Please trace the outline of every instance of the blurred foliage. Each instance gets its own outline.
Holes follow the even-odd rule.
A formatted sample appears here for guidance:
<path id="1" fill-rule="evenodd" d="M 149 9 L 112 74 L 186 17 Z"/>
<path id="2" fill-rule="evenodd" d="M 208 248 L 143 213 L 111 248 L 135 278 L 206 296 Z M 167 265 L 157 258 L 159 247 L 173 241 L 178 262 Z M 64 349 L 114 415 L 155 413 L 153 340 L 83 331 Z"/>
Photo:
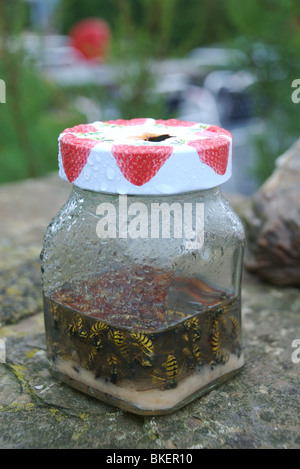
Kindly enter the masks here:
<path id="1" fill-rule="evenodd" d="M 143 48 L 147 39 L 148 45 L 146 53 L 150 57 L 178 56 L 186 54 L 190 49 L 205 44 L 227 40 L 232 37 L 231 22 L 225 15 L 226 7 L 226 1 L 222 0 L 135 0 L 108 0 L 104 3 L 97 0 L 88 0 L 81 2 L 74 0 L 63 0 L 60 12 L 60 22 L 63 33 L 67 34 L 73 24 L 83 18 L 99 16 L 108 22 L 113 32 L 113 38 L 118 41 L 128 34 L 137 44 L 143 36 Z"/>
<path id="2" fill-rule="evenodd" d="M 109 0 L 103 4 L 95 0 L 86 0 L 83 4 L 74 0 L 63 0 L 65 11 L 62 22 L 65 33 L 75 21 L 85 16 L 101 16 L 107 20 L 113 31 L 112 59 L 124 64 L 120 75 L 121 94 L 118 105 L 124 117 L 144 115 L 150 100 L 155 106 L 151 110 L 155 117 L 157 111 L 163 118 L 166 111 L 153 102 L 154 97 L 149 99 L 152 81 L 148 59 L 175 56 L 182 56 L 194 48 L 202 46 L 221 43 L 244 51 L 245 61 L 237 65 L 252 72 L 258 80 L 248 91 L 252 96 L 254 104 L 254 114 L 265 122 L 266 131 L 263 135 L 255 137 L 257 160 L 255 168 L 255 175 L 261 183 L 273 170 L 276 157 L 286 150 L 299 135 L 298 117 L 299 109 L 291 100 L 291 84 L 294 78 L 300 77 L 299 63 L 300 45 L 300 4 L 298 0 L 215 0 L 166 0 L 162 2 L 155 0 Z"/>
<path id="3" fill-rule="evenodd" d="M 148 116 L 164 118 L 172 117 L 160 96 L 155 93 L 155 78 L 151 69 L 153 61 L 171 57 L 183 57 L 193 48 L 217 44 L 237 48 L 244 52 L 245 60 L 237 66 L 252 72 L 258 80 L 249 90 L 253 98 L 254 114 L 265 122 L 266 133 L 256 139 L 257 153 L 256 175 L 262 182 L 273 169 L 275 158 L 299 137 L 298 115 L 300 106 L 291 101 L 293 79 L 300 78 L 299 54 L 300 50 L 300 4 L 298 0 L 187 0 L 108 0 L 104 3 L 97 0 L 61 0 L 55 20 L 60 32 L 66 35 L 75 22 L 88 17 L 101 17 L 107 21 L 112 31 L 112 41 L 108 63 L 118 69 L 116 89 L 107 91 L 96 86 L 88 86 L 84 89 L 68 87 L 63 89 L 44 80 L 33 62 L 25 57 L 20 34 L 28 25 L 28 3 L 20 0 L 1 0 L 0 32 L 1 59 L 0 64 L 0 78 L 5 80 L 7 88 L 7 103 L 0 106 L 1 131 L 0 135 L 1 181 L 40 175 L 57 167 L 57 136 L 63 128 L 85 121 L 86 117 L 71 107 L 70 103 L 75 102 L 77 96 L 85 96 L 94 101 L 100 109 L 114 107 L 117 117 L 127 118 Z M 103 116 L 111 119 L 115 116 Z"/>
<path id="4" fill-rule="evenodd" d="M 299 105 L 293 103 L 291 97 L 292 91 L 291 84 L 294 79 L 300 77 L 300 4 L 298 0 L 262 0 L 258 1 L 248 0 L 226 0 L 226 12 L 233 25 L 236 37 L 230 42 L 233 46 L 243 51 L 245 55 L 245 62 L 238 65 L 254 74 L 257 80 L 250 90 L 254 104 L 254 114 L 262 119 L 265 124 L 265 131 L 263 135 L 256 137 L 255 143 L 257 151 L 256 155 L 255 174 L 259 182 L 263 182 L 273 170 L 275 159 L 287 149 L 299 136 Z"/>
<path id="5" fill-rule="evenodd" d="M 1 123 L 0 142 L 0 159 L 1 163 L 0 182 L 4 182 L 31 177 L 37 177 L 57 168 L 57 138 L 62 129 L 78 122 L 82 115 L 70 109 L 63 92 L 52 83 L 47 82 L 36 68 L 36 64 L 24 53 L 21 34 L 26 23 L 28 11 L 25 4 L 18 0 L 1 0 L 1 11 L 0 24 L 1 46 L 0 78 L 6 82 L 6 103 L 0 106 L 0 119 Z"/>

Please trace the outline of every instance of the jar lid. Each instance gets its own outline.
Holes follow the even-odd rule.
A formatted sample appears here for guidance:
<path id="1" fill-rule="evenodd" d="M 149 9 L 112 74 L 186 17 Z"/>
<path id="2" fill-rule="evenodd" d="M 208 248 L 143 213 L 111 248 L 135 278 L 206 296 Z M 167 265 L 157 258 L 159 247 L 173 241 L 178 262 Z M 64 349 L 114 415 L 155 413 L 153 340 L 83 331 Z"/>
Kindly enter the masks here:
<path id="1" fill-rule="evenodd" d="M 212 188 L 225 182 L 231 177 L 232 165 L 232 135 L 227 131 L 217 126 L 174 119 L 164 120 L 157 120 L 150 118 L 138 118 L 129 120 L 118 120 L 79 125 L 65 130 L 59 135 L 59 174 L 61 178 L 83 189 L 100 192 L 134 195 L 161 194 L 172 194 Z"/>

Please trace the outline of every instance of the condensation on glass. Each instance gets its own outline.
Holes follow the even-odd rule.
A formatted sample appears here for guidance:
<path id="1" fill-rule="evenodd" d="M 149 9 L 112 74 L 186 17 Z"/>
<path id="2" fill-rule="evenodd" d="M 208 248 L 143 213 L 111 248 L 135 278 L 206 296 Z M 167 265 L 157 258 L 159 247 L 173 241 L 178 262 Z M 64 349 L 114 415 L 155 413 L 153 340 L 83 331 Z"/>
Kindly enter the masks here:
<path id="1" fill-rule="evenodd" d="M 45 235 L 44 246 L 41 254 L 43 278 L 44 309 L 47 350 L 52 371 L 59 379 L 96 398 L 137 414 L 162 414 L 174 411 L 233 376 L 244 365 L 241 319 L 241 277 L 244 246 L 244 231 L 240 220 L 220 191 L 219 185 L 200 190 L 182 191 L 178 193 L 130 194 L 130 190 L 111 193 L 94 187 L 86 177 L 87 187 L 79 187 L 78 175 L 68 200 L 50 224 Z M 179 125 L 164 125 L 168 128 L 151 130 L 151 135 L 177 135 Z M 129 138 L 143 123 L 126 124 L 116 121 L 115 128 L 129 131 Z M 89 129 L 75 136 L 86 144 Z M 152 140 L 147 150 L 158 147 L 162 140 Z M 62 155 L 62 169 L 67 168 L 66 155 Z M 90 162 L 96 164 L 97 151 Z M 117 173 L 117 165 L 111 169 Z"/>

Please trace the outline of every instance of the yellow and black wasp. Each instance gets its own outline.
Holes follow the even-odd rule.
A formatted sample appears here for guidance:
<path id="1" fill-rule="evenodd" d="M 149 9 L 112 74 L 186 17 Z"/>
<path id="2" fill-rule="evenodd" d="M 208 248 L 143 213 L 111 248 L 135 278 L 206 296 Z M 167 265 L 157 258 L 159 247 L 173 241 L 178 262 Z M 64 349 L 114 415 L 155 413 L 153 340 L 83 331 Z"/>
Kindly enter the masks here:
<path id="1" fill-rule="evenodd" d="M 88 339 L 89 335 L 88 331 L 85 326 L 83 322 L 83 319 L 80 317 L 77 323 L 77 332 L 76 330 L 77 335 L 80 339 L 84 340 L 84 341 Z"/>
<path id="2" fill-rule="evenodd" d="M 175 388 L 177 385 L 178 367 L 178 363 L 176 358 L 173 354 L 169 354 L 165 362 L 161 365 L 164 370 L 153 369 L 151 374 L 152 378 L 152 383 L 155 384 L 162 382 L 165 389 Z"/>
<path id="3" fill-rule="evenodd" d="M 88 331 L 84 325 L 83 320 L 80 316 L 79 318 L 76 322 L 75 318 L 71 323 L 67 324 L 66 328 L 65 330 L 68 335 L 72 336 L 76 336 L 85 341 L 87 340 L 89 336 Z"/>
<path id="4" fill-rule="evenodd" d="M 238 334 L 239 328 L 239 324 L 237 319 L 233 316 L 229 316 L 229 318 L 231 325 L 231 333 L 232 337 L 236 338 Z"/>
<path id="5" fill-rule="evenodd" d="M 220 338 L 220 332 L 216 332 L 212 335 L 211 340 L 211 349 L 215 359 L 212 363 L 221 364 L 225 364 L 228 360 L 229 356 L 225 352 L 224 354 L 221 347 Z"/>
<path id="6" fill-rule="evenodd" d="M 154 348 L 152 340 L 147 336 L 140 332 L 136 332 L 131 334 L 131 338 L 133 341 L 133 345 L 135 345 L 139 346 L 142 353 L 146 355 L 149 359 L 153 359 L 155 355 L 154 350 Z"/>
<path id="7" fill-rule="evenodd" d="M 104 323 L 100 321 L 95 322 L 91 328 L 91 332 L 90 337 L 94 346 L 98 350 L 102 349 L 102 336 L 105 331 L 109 329 L 109 327 Z"/>
<path id="8" fill-rule="evenodd" d="M 65 329 L 66 334 L 72 336 L 76 335 L 77 331 L 77 324 L 75 320 L 74 320 L 70 323 L 68 323 Z"/>
<path id="9" fill-rule="evenodd" d="M 163 365 L 165 369 L 166 375 L 166 382 L 167 388 L 175 388 L 177 385 L 178 365 L 177 359 L 176 358 L 173 354 L 169 354 L 166 361 Z"/>
<path id="10" fill-rule="evenodd" d="M 97 355 L 97 351 L 96 347 L 92 347 L 88 355 L 87 364 L 87 369 L 91 369 L 93 368 L 95 364 L 95 360 Z"/>
<path id="11" fill-rule="evenodd" d="M 193 344 L 193 354 L 198 364 L 199 364 L 203 363 L 202 358 L 202 353 L 200 348 L 199 345 L 195 344 Z"/>
<path id="12" fill-rule="evenodd" d="M 182 352 L 185 362 L 187 369 L 194 369 L 195 367 L 195 359 L 193 354 L 189 348 L 188 347 L 184 347 L 182 350 Z"/>
<path id="13" fill-rule="evenodd" d="M 213 311 L 210 312 L 209 330 L 211 334 L 212 335 L 217 332 L 218 332 L 220 322 L 222 322 L 222 320 L 221 319 L 224 312 L 223 308 L 218 308 Z"/>
<path id="14" fill-rule="evenodd" d="M 109 369 L 110 375 L 110 379 L 113 384 L 117 384 L 116 383 L 118 379 L 118 369 L 120 362 L 116 355 L 112 354 L 109 354 L 107 358 L 107 362 Z"/>
<path id="15" fill-rule="evenodd" d="M 69 353 L 61 346 L 63 345 L 57 342 L 53 342 L 50 347 L 50 354 L 49 354 L 52 360 L 54 361 L 56 360 L 58 356 L 62 358 L 67 359 L 69 358 Z"/>
<path id="16" fill-rule="evenodd" d="M 109 339 L 115 344 L 119 351 L 122 356 L 127 359 L 129 358 L 129 348 L 127 344 L 126 343 L 126 335 L 124 331 L 116 330 L 114 331 L 110 330 L 108 334 Z"/>
<path id="17" fill-rule="evenodd" d="M 109 326 L 103 322 L 102 321 L 98 321 L 94 323 L 91 329 L 91 334 L 93 335 L 100 334 L 109 329 Z"/>

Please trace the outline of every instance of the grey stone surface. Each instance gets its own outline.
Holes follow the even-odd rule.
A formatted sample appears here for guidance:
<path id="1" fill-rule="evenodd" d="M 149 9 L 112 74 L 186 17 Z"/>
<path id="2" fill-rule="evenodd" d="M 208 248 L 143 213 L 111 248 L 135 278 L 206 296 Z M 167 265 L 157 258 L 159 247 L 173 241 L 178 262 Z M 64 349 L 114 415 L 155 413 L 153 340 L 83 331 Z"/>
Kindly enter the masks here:
<path id="1" fill-rule="evenodd" d="M 105 404 L 74 390 L 56 380 L 50 373 L 46 354 L 38 260 L 43 234 L 49 221 L 67 197 L 70 188 L 53 176 L 41 180 L 8 185 L 0 188 L 0 208 L 1 224 L 0 247 L 0 293 L 1 297 L 0 316 L 0 345 L 5 343 L 5 356 L 0 356 L 0 448 L 61 448 L 150 449 L 181 449 L 222 448 L 227 449 L 252 448 L 282 448 L 291 449 L 300 447 L 299 422 L 300 411 L 299 390 L 300 363 L 293 363 L 292 354 L 300 358 L 300 353 L 292 346 L 295 339 L 300 339 L 300 298 L 299 289 L 291 287 L 280 288 L 272 286 L 245 272 L 242 293 L 243 329 L 246 365 L 236 377 L 175 413 L 164 416 L 137 416 Z M 13 216 L 17 205 L 19 214 Z"/>

